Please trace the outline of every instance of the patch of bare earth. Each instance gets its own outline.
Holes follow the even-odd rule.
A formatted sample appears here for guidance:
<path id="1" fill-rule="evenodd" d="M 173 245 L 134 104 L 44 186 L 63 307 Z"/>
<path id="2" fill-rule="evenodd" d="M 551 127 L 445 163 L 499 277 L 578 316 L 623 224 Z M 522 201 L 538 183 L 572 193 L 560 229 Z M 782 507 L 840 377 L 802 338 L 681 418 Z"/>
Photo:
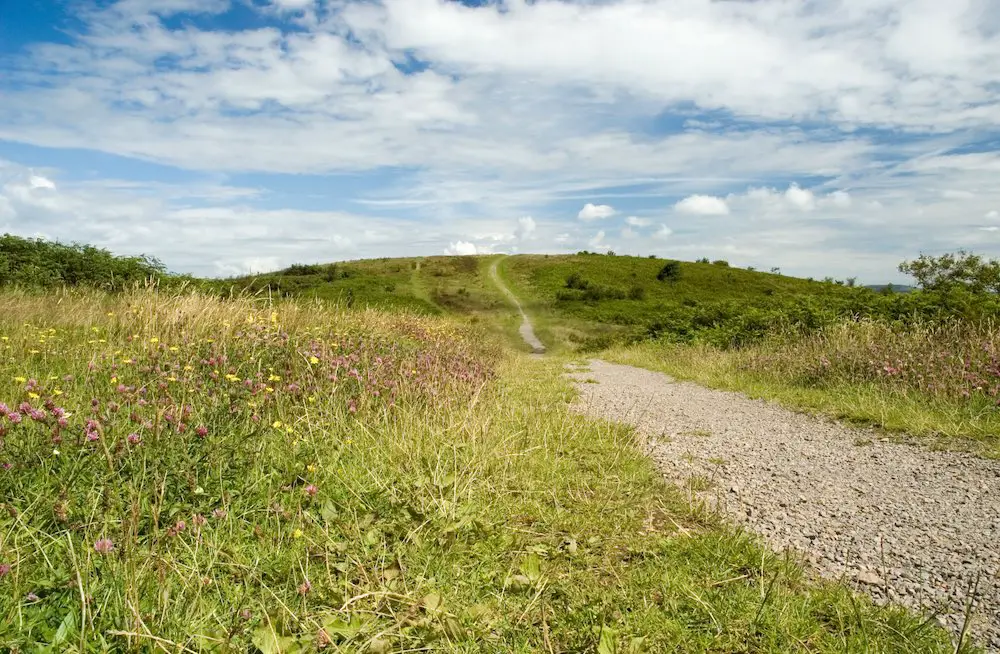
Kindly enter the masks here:
<path id="1" fill-rule="evenodd" d="M 594 417 L 633 425 L 645 439 L 650 455 L 666 476 L 686 487 L 734 521 L 764 536 L 776 549 L 797 549 L 822 577 L 847 580 L 880 602 L 892 601 L 933 615 L 956 634 L 961 631 L 968 603 L 973 602 L 971 634 L 990 651 L 1000 651 L 1000 461 L 983 460 L 967 453 L 932 451 L 920 447 L 889 442 L 874 431 L 851 428 L 829 420 L 801 414 L 736 393 L 713 390 L 638 368 L 593 361 L 588 368 L 573 373 L 580 394 L 574 409 Z"/>

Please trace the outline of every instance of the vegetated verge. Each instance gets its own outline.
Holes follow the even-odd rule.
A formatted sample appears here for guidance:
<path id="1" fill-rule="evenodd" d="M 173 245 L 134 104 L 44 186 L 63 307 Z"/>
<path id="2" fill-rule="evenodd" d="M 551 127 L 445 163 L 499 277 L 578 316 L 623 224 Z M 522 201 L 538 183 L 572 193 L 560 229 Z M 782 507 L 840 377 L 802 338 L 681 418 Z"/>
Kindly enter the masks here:
<path id="1" fill-rule="evenodd" d="M 449 320 L 383 311 L 350 311 L 301 301 L 276 304 L 191 294 L 61 292 L 58 297 L 9 291 L 0 295 L 0 645 L 12 651 L 124 651 L 158 648 L 202 651 L 303 652 L 334 645 L 341 651 L 556 651 L 643 652 L 790 651 L 807 645 L 810 651 L 952 652 L 947 634 L 903 610 L 875 607 L 841 586 L 807 580 L 801 567 L 696 511 L 656 473 L 627 430 L 568 414 L 560 361 L 538 362 L 506 356 L 479 332 Z"/>
<path id="2" fill-rule="evenodd" d="M 866 289 L 850 289 L 853 294 L 850 304 L 810 308 L 800 301 L 783 306 L 749 307 L 730 318 L 692 329 L 687 316 L 667 318 L 649 327 L 648 337 L 612 347 L 601 355 L 618 362 L 653 368 L 712 386 L 748 392 L 796 407 L 881 426 L 885 429 L 936 438 L 942 446 L 970 446 L 994 457 L 1000 450 L 1000 264 L 966 253 L 924 258 L 902 264 L 900 269 L 915 275 L 921 290 L 905 294 L 876 293 Z"/>

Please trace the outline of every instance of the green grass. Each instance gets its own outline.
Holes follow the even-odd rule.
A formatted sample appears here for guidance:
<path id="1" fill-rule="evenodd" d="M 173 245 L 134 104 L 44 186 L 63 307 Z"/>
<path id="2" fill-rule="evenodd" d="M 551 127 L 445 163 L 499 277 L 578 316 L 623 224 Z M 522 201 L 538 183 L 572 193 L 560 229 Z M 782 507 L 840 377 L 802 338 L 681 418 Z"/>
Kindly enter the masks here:
<path id="1" fill-rule="evenodd" d="M 306 652 L 331 642 L 334 651 L 575 652 L 953 652 L 948 635 L 906 611 L 877 607 L 840 585 L 810 580 L 800 565 L 686 503 L 681 491 L 664 481 L 624 427 L 590 421 L 567 410 L 572 388 L 560 377 L 564 361 L 505 354 L 466 321 L 373 311 L 348 311 L 301 302 L 277 304 L 140 294 L 116 297 L 0 295 L 0 396 L 10 407 L 50 405 L 45 415 L 6 418 L 0 487 L 0 579 L 0 647 L 13 651 L 133 651 Z M 68 412 L 66 427 L 56 426 L 56 405 Z"/>

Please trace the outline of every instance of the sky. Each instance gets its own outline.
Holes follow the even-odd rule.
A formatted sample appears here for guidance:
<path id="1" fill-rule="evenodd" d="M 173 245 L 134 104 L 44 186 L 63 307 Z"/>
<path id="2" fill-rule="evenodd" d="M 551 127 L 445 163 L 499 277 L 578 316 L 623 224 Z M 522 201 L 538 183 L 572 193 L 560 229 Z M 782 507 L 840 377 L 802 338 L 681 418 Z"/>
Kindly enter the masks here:
<path id="1" fill-rule="evenodd" d="M 163 0 L 0 0 L 0 233 L 91 243 L 121 254 L 154 254 L 173 271 L 224 277 L 306 263 L 389 256 L 594 251 L 695 260 L 702 257 L 802 276 L 856 277 L 867 283 L 906 281 L 895 268 L 904 259 L 964 249 L 1000 257 L 1000 2 L 993 0 Z"/>

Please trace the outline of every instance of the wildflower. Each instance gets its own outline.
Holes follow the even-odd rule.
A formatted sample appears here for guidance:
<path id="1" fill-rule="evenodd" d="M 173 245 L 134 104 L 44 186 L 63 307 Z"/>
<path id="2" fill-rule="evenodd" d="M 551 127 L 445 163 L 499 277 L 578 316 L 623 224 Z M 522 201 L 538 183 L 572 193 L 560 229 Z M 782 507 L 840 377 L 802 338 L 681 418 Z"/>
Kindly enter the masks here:
<path id="1" fill-rule="evenodd" d="M 2 463 L 4 464 L 0 464 L 0 469 L 6 470 L 10 470 L 13 467 L 11 463 L 7 462 Z"/>
<path id="2" fill-rule="evenodd" d="M 284 424 L 280 421 L 275 420 L 272 426 L 272 427 L 276 429 L 280 429 L 283 425 Z"/>
<path id="3" fill-rule="evenodd" d="M 112 540 L 107 538 L 103 538 L 96 541 L 94 545 L 94 550 L 101 554 L 108 554 L 114 549 L 114 545 Z"/>
<path id="4" fill-rule="evenodd" d="M 177 352 L 179 351 L 179 347 L 177 346 L 171 346 L 170 348 L 169 346 L 169 351 L 173 352 Z"/>
<path id="5" fill-rule="evenodd" d="M 57 389 L 53 390 L 53 396 L 59 396 L 63 395 L 64 392 L 63 391 L 59 389 Z"/>
<path id="6" fill-rule="evenodd" d="M 32 592 L 29 592 L 26 597 L 26 601 L 31 602 L 36 602 L 40 600 L 40 597 L 36 594 Z"/>
<path id="7" fill-rule="evenodd" d="M 16 412 L 11 412 L 7 414 L 7 419 L 13 424 L 18 424 L 21 422 L 22 418 L 20 414 Z"/>
<path id="8" fill-rule="evenodd" d="M 34 399 L 36 400 L 40 398 L 40 394 L 33 392 L 29 392 L 28 395 L 29 398 Z"/>
<path id="9" fill-rule="evenodd" d="M 308 496 L 313 497 L 318 493 L 318 488 L 314 484 L 310 484 L 305 487 L 304 491 Z"/>
<path id="10" fill-rule="evenodd" d="M 159 343 L 160 339 L 158 337 L 154 337 L 150 338 L 150 344 L 155 344 Z"/>
<path id="11" fill-rule="evenodd" d="M 64 416 L 62 416 L 57 419 L 57 423 L 59 427 L 64 428 L 68 427 L 69 423 L 67 418 Z"/>
<path id="12" fill-rule="evenodd" d="M 192 519 L 192 521 L 196 526 L 200 527 L 207 523 L 207 519 L 203 515 L 199 514 L 195 514 Z"/>
<path id="13" fill-rule="evenodd" d="M 202 438 L 206 437 L 208 433 L 208 429 L 204 425 L 200 425 L 196 428 L 195 432 L 198 437 Z"/>
<path id="14" fill-rule="evenodd" d="M 27 382 L 27 378 L 18 376 L 18 377 L 13 378 L 16 383 L 25 383 Z"/>
<path id="15" fill-rule="evenodd" d="M 315 465 L 311 464 L 308 464 L 306 468 L 308 472 L 312 473 L 316 472 L 317 469 Z"/>
<path id="16" fill-rule="evenodd" d="M 309 363 L 314 365 L 319 363 L 320 361 L 318 357 L 314 356 L 310 356 L 309 359 Z"/>
<path id="17" fill-rule="evenodd" d="M 297 528 L 293 532 L 293 538 L 298 539 L 303 537 L 304 533 L 302 530 Z"/>
<path id="18" fill-rule="evenodd" d="M 307 579 L 301 584 L 299 585 L 298 590 L 299 595 L 305 595 L 309 593 L 312 588 L 311 584 Z"/>
<path id="19" fill-rule="evenodd" d="M 227 517 L 227 511 L 222 508 L 215 508 L 212 513 L 213 518 L 219 519 L 223 519 Z"/>
<path id="20" fill-rule="evenodd" d="M 53 449 L 52 453 L 53 453 L 54 456 L 58 456 L 62 453 L 57 449 Z"/>
<path id="21" fill-rule="evenodd" d="M 0 578 L 2 578 L 9 574 L 12 568 L 11 564 L 7 563 L 0 563 Z"/>

